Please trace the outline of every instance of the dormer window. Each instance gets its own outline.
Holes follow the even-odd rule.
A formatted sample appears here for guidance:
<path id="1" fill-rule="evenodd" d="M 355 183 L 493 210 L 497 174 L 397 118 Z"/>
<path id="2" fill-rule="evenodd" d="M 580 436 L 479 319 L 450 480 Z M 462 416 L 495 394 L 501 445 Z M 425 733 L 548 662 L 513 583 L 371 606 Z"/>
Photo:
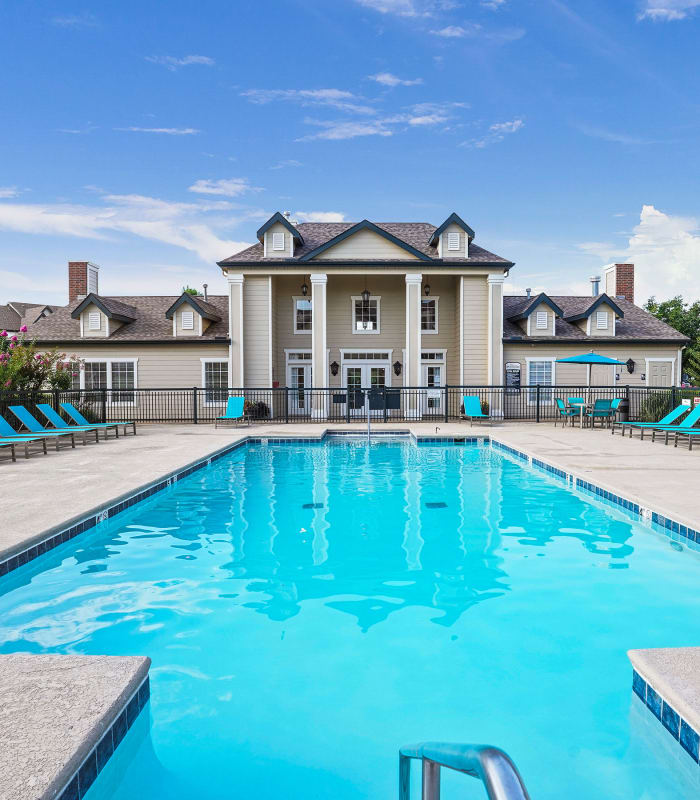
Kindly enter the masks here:
<path id="1" fill-rule="evenodd" d="M 182 330 L 194 330 L 194 311 L 182 311 Z"/>
<path id="2" fill-rule="evenodd" d="M 88 326 L 89 330 L 100 330 L 101 326 L 101 316 L 100 312 L 90 312 L 88 315 Z"/>
<path id="3" fill-rule="evenodd" d="M 538 311 L 536 314 L 536 329 L 548 329 L 548 313 L 545 311 Z"/>
<path id="4" fill-rule="evenodd" d="M 272 235 L 272 247 L 273 251 L 285 251 L 285 237 L 283 232 L 274 232 Z"/>
<path id="5" fill-rule="evenodd" d="M 458 251 L 460 248 L 460 236 L 459 232 L 449 232 L 447 236 L 448 242 L 448 251 Z"/>
<path id="6" fill-rule="evenodd" d="M 596 325 L 597 329 L 602 330 L 608 330 L 608 311 L 598 311 L 596 314 Z"/>

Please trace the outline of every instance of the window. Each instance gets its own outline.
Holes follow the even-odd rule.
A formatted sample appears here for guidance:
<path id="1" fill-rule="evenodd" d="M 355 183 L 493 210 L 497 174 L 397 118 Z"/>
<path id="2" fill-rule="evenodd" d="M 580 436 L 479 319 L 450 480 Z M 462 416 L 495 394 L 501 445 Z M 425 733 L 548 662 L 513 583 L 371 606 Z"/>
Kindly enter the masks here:
<path id="1" fill-rule="evenodd" d="M 425 333 L 438 333 L 438 302 L 439 298 L 435 297 L 433 298 L 423 298 L 421 301 L 421 331 Z"/>
<path id="2" fill-rule="evenodd" d="M 298 352 L 287 352 L 287 360 L 290 361 L 302 360 L 311 361 L 312 359 L 312 355 L 311 351 L 302 351 Z"/>
<path id="3" fill-rule="evenodd" d="M 607 330 L 608 326 L 608 312 L 604 311 L 598 311 L 596 315 L 596 325 L 597 329 Z"/>
<path id="4" fill-rule="evenodd" d="M 294 333 L 310 333 L 312 330 L 312 300 L 301 297 L 293 297 L 294 307 Z"/>
<path id="5" fill-rule="evenodd" d="M 228 361 L 208 361 L 203 361 L 203 382 L 205 390 L 205 404 L 222 404 L 226 402 L 228 394 L 227 388 L 228 380 Z"/>
<path id="6" fill-rule="evenodd" d="M 387 352 L 365 352 L 341 350 L 341 354 L 342 360 L 382 361 L 390 361 L 390 354 Z"/>
<path id="7" fill-rule="evenodd" d="M 379 313 L 380 303 L 380 298 L 370 298 L 368 302 L 364 302 L 361 297 L 352 297 L 353 309 L 353 333 L 366 334 L 370 334 L 379 333 L 380 327 Z"/>
<path id="8" fill-rule="evenodd" d="M 128 403 L 133 404 L 134 400 L 134 391 L 114 391 L 117 390 L 133 390 L 135 387 L 135 365 L 133 361 L 111 361 L 111 402 L 116 403 Z"/>
<path id="9" fill-rule="evenodd" d="M 194 311 L 183 311 L 181 315 L 181 326 L 183 330 L 194 330 Z"/>
<path id="10" fill-rule="evenodd" d="M 100 330 L 101 326 L 101 316 L 100 312 L 89 312 L 88 317 L 88 324 L 89 330 Z"/>
<path id="11" fill-rule="evenodd" d="M 64 369 L 71 372 L 71 383 L 70 390 L 74 391 L 76 390 L 80 390 L 81 386 L 81 368 L 79 362 L 64 362 Z"/>
<path id="12" fill-rule="evenodd" d="M 448 235 L 448 251 L 458 251 L 460 248 L 460 236 L 459 232 L 449 232 Z"/>
<path id="13" fill-rule="evenodd" d="M 548 329 L 548 313 L 545 311 L 538 311 L 536 314 L 536 329 Z"/>
<path id="14" fill-rule="evenodd" d="M 534 360 L 528 360 L 528 383 L 530 387 L 534 387 L 538 384 L 543 387 L 554 385 L 554 360 Z M 552 403 L 553 399 L 553 391 L 541 388 L 540 393 L 540 403 Z M 537 403 L 537 394 L 536 389 L 531 388 L 529 394 L 529 403 Z"/>
<path id="15" fill-rule="evenodd" d="M 107 388 L 107 362 L 86 362 L 84 372 L 84 389 L 91 390 Z"/>
<path id="16" fill-rule="evenodd" d="M 282 232 L 276 232 L 272 234 L 272 249 L 275 251 L 281 251 L 285 250 L 285 234 Z"/>

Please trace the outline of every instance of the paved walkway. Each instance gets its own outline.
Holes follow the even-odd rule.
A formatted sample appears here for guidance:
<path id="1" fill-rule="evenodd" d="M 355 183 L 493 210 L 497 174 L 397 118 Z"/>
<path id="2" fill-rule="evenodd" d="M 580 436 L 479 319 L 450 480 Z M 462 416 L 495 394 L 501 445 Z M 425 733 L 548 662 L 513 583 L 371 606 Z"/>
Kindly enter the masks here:
<path id="1" fill-rule="evenodd" d="M 236 440 L 251 435 L 274 436 L 322 435 L 324 429 L 366 429 L 365 425 L 333 425 L 311 424 L 265 425 L 218 430 L 208 425 L 140 425 L 137 435 L 90 444 L 35 455 L 27 460 L 19 457 L 16 465 L 0 455 L 0 560 L 74 519 L 80 519 L 98 508 L 204 456 Z M 560 429 L 549 423 L 508 423 L 494 427 L 452 423 L 437 425 L 438 436 L 474 434 L 489 435 L 501 441 L 697 529 L 700 523 L 695 492 L 700 483 L 700 448 L 690 453 L 684 448 L 613 436 L 606 430 Z M 424 435 L 436 435 L 436 425 L 427 423 L 378 425 L 376 430 L 401 429 Z"/>

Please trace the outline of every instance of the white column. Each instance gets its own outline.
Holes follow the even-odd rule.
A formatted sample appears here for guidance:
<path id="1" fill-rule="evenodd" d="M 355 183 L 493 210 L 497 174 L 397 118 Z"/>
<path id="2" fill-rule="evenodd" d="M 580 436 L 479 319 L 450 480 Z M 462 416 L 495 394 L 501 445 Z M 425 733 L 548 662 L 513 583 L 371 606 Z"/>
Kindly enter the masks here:
<path id="1" fill-rule="evenodd" d="M 504 274 L 493 274 L 488 276 L 488 385 L 502 385 L 504 380 L 503 371 L 503 286 L 505 278 Z M 501 394 L 500 392 L 492 396 L 490 405 L 492 416 L 502 416 Z"/>
<path id="2" fill-rule="evenodd" d="M 328 385 L 326 301 L 327 285 L 327 275 L 323 273 L 310 274 L 312 293 L 312 384 L 314 388 L 327 389 Z M 314 396 L 312 405 L 314 417 L 323 418 L 327 417 L 327 398 L 325 393 L 320 393 Z"/>
<path id="3" fill-rule="evenodd" d="M 244 356 L 243 300 L 244 275 L 227 273 L 227 278 L 229 294 L 229 336 L 230 340 L 229 353 L 229 387 L 236 388 L 241 388 L 245 387 Z"/>
<path id="4" fill-rule="evenodd" d="M 404 368 L 406 372 L 408 387 L 418 387 L 421 383 L 421 295 L 422 274 L 405 274 L 406 288 L 406 347 Z M 420 399 L 417 393 L 412 393 L 408 400 L 409 416 L 419 417 L 420 413 Z"/>

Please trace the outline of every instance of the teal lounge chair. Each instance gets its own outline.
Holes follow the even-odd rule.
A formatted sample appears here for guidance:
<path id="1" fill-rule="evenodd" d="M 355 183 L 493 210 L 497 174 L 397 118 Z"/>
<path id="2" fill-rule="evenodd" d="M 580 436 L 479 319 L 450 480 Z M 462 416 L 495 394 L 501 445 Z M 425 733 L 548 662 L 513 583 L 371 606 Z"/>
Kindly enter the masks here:
<path id="1" fill-rule="evenodd" d="M 136 435 L 135 421 L 121 421 L 105 423 L 90 423 L 71 402 L 61 402 L 60 406 L 78 425 L 100 427 L 124 426 L 124 433 L 126 436 L 127 427 L 131 426 L 133 430 L 133 434 Z"/>
<path id="2" fill-rule="evenodd" d="M 104 430 L 105 440 L 107 437 L 109 428 L 112 427 L 118 439 L 118 430 L 114 427 L 110 425 L 105 426 L 101 424 L 94 425 L 89 423 L 85 425 L 71 425 L 67 422 L 55 411 L 51 405 L 45 403 L 41 403 L 36 406 L 46 418 L 51 425 L 57 430 L 86 431 L 95 431 L 96 435 L 100 430 Z"/>
<path id="3" fill-rule="evenodd" d="M 244 411 L 245 397 L 229 397 L 227 403 L 225 414 L 216 418 L 215 421 L 215 427 L 218 427 L 219 422 L 244 422 Z"/>
<path id="4" fill-rule="evenodd" d="M 98 440 L 98 431 L 94 430 L 90 431 L 82 429 L 59 431 L 44 428 L 28 410 L 23 406 L 10 406 L 9 409 L 31 433 L 42 435 L 47 435 L 69 436 L 74 437 L 76 433 L 82 433 L 83 439 L 83 444 L 87 445 L 87 437 L 88 433 L 94 433 L 96 443 Z"/>
<path id="5" fill-rule="evenodd" d="M 696 405 L 684 419 L 680 425 L 666 425 L 658 424 L 652 428 L 652 441 L 655 441 L 656 434 L 663 432 L 665 436 L 664 443 L 668 444 L 669 438 L 669 434 L 674 433 L 683 433 L 694 430 L 694 426 L 700 419 L 700 405 Z"/>
<path id="6" fill-rule="evenodd" d="M 24 445 L 24 449 L 25 459 L 29 457 L 29 444 L 36 442 L 41 442 L 43 446 L 43 451 L 46 456 L 47 452 L 47 448 L 45 439 L 35 437 L 33 438 L 26 438 L 16 437 L 14 438 L 0 438 L 0 448 L 10 448 L 12 461 L 16 463 L 16 452 L 15 448 L 21 445 Z"/>
<path id="7" fill-rule="evenodd" d="M 628 421 L 618 422 L 613 422 L 612 429 L 613 436 L 616 426 L 621 426 L 622 434 L 624 436 L 626 426 L 630 428 L 629 436 L 632 437 L 633 428 L 640 429 L 642 438 L 645 429 L 652 428 L 659 426 L 673 424 L 676 420 L 691 408 L 687 405 L 679 405 L 657 422 L 632 422 Z"/>
<path id="8" fill-rule="evenodd" d="M 18 433 L 12 427 L 1 415 L 0 417 L 0 436 L 4 439 L 9 439 L 19 443 L 28 442 L 43 441 L 45 451 L 46 449 L 46 440 L 54 440 L 57 452 L 59 448 L 59 442 L 64 440 L 70 439 L 71 446 L 75 447 L 74 437 L 73 432 L 68 433 L 53 431 L 47 431 L 41 434 L 33 433 Z"/>
<path id="9" fill-rule="evenodd" d="M 563 422 L 563 427 L 567 425 L 570 420 L 573 426 L 573 421 L 579 416 L 579 408 L 567 407 L 560 398 L 555 398 L 556 405 L 560 416 L 555 419 L 555 427 L 559 418 L 561 418 Z"/>
<path id="10" fill-rule="evenodd" d="M 681 432 L 677 431 L 675 434 L 674 447 L 678 447 L 679 436 L 683 436 L 687 437 L 688 449 L 692 452 L 694 438 L 697 436 L 700 436 L 700 430 L 697 429 L 693 430 L 689 430 Z"/>
<path id="11" fill-rule="evenodd" d="M 476 396 L 469 396 L 465 395 L 463 398 L 463 403 L 464 415 L 470 419 L 470 425 L 473 426 L 473 419 L 489 419 L 489 415 L 482 412 L 480 397 Z"/>

